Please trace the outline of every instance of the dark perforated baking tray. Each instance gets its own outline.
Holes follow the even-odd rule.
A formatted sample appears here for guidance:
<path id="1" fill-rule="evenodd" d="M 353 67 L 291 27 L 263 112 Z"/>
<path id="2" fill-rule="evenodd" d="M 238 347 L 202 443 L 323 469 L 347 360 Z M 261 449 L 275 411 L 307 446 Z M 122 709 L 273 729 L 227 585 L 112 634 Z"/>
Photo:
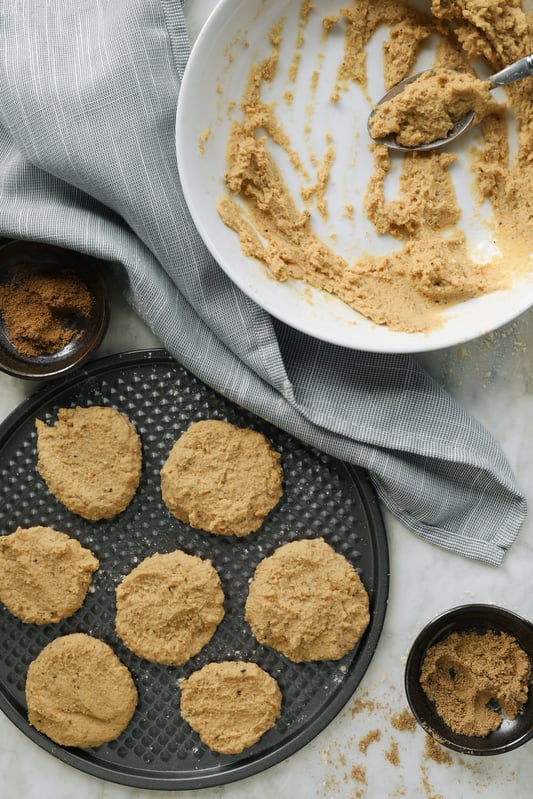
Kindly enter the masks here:
<path id="1" fill-rule="evenodd" d="M 154 350 L 117 355 L 91 363 L 76 374 L 45 387 L 28 399 L 0 426 L 0 532 L 7 535 L 19 526 L 47 525 L 74 536 L 95 552 L 101 564 L 85 603 L 77 613 L 58 624 L 42 626 L 21 623 L 0 605 L 0 708 L 33 741 L 64 762 L 97 777 L 139 788 L 166 790 L 204 788 L 237 780 L 275 765 L 308 743 L 334 718 L 356 689 L 372 658 L 382 628 L 388 596 L 388 552 L 385 532 L 377 501 L 366 474 L 313 449 L 223 398 L 192 376 L 164 351 Z M 340 661 L 296 664 L 255 641 L 243 617 L 249 581 L 258 562 L 282 544 L 295 539 L 322 536 L 357 568 L 371 599 L 371 624 L 357 647 Z M 285 494 L 259 531 L 241 540 L 213 535 L 192 529 L 171 516 L 161 500 L 159 471 L 175 440 L 195 421 L 214 417 L 262 431 L 282 455 Z M 107 642 L 130 669 L 139 690 L 139 703 L 132 722 L 117 740 L 94 749 L 60 748 L 27 723 L 24 689 L 28 665 L 51 639 L 76 631 L 89 633 Z M 225 617 L 205 650 L 181 667 L 172 668 L 145 662 L 125 648 L 114 632 L 115 586 L 139 561 L 157 551 L 166 552 L 177 548 L 211 560 L 219 572 L 225 594 Z M 110 405 L 127 414 L 142 436 L 144 464 L 140 487 L 131 505 L 112 521 L 88 522 L 69 512 L 49 494 L 36 469 L 35 417 L 53 422 L 60 407 Z M 210 752 L 180 716 L 178 681 L 211 660 L 242 659 L 255 661 L 277 679 L 283 694 L 282 714 L 277 723 L 258 743 L 239 755 L 229 756 Z"/>

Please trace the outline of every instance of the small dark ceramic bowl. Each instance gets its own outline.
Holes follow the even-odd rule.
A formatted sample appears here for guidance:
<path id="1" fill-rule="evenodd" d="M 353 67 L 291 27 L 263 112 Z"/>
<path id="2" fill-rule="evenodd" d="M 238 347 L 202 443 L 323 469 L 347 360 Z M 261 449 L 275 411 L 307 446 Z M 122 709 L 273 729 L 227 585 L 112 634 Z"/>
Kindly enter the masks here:
<path id="1" fill-rule="evenodd" d="M 59 377 L 87 361 L 101 342 L 108 327 L 110 311 L 106 287 L 100 273 L 98 261 L 75 252 L 50 245 L 32 242 L 14 241 L 0 247 L 0 284 L 5 285 L 10 281 L 16 268 L 23 265 L 40 274 L 60 274 L 67 269 L 73 271 L 86 286 L 93 299 L 88 316 L 79 316 L 69 321 L 69 326 L 75 333 L 70 341 L 59 350 L 49 354 L 27 355 L 20 353 L 10 339 L 1 313 L 0 318 L 0 369 L 8 374 L 25 379 L 49 379 Z"/>
<path id="2" fill-rule="evenodd" d="M 405 668 L 405 689 L 409 705 L 415 717 L 422 727 L 440 743 L 465 755 L 493 755 L 507 752 L 520 746 L 533 738 L 533 687 L 530 682 L 528 699 L 521 713 L 513 720 L 504 718 L 499 729 L 483 737 L 462 735 L 452 731 L 439 716 L 434 705 L 427 697 L 419 681 L 420 674 L 427 650 L 454 632 L 476 631 L 482 633 L 488 630 L 507 633 L 514 637 L 533 663 L 533 624 L 506 609 L 490 605 L 472 604 L 457 607 L 438 616 L 422 629 L 412 645 Z"/>

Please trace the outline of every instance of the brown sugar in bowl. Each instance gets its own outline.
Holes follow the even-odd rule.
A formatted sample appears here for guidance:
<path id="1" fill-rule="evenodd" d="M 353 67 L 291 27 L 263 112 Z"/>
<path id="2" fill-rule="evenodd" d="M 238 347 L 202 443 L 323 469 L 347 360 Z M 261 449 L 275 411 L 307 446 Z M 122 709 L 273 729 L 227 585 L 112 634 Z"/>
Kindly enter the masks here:
<path id="1" fill-rule="evenodd" d="M 442 745 L 463 754 L 480 756 L 502 754 L 519 747 L 533 738 L 533 689 L 530 670 L 528 696 L 520 712 L 512 719 L 504 716 L 499 728 L 484 735 L 465 735 L 450 728 L 440 716 L 435 705 L 426 694 L 420 680 L 423 667 L 428 650 L 435 645 L 446 640 L 454 633 L 476 632 L 482 634 L 489 631 L 506 634 L 514 638 L 529 659 L 531 667 L 533 663 L 533 623 L 504 608 L 486 604 L 469 604 L 456 607 L 441 614 L 428 623 L 416 637 L 409 652 L 405 669 L 405 692 L 413 715 L 426 732 Z"/>
<path id="2" fill-rule="evenodd" d="M 0 247 L 0 369 L 13 376 L 31 380 L 56 378 L 87 361 L 101 342 L 108 327 L 110 312 L 106 286 L 101 275 L 98 261 L 82 254 L 51 245 L 34 242 L 14 241 Z"/>

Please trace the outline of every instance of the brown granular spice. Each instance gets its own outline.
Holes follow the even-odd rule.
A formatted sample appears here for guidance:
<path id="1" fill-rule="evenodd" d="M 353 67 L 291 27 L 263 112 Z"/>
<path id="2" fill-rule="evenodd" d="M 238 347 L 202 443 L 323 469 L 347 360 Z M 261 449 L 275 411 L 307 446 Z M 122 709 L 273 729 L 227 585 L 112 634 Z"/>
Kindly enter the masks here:
<path id="1" fill-rule="evenodd" d="M 424 750 L 425 757 L 439 764 L 449 765 L 452 761 L 451 755 L 444 749 L 439 744 L 434 738 L 429 735 L 426 735 Z"/>
<path id="2" fill-rule="evenodd" d="M 404 709 L 404 710 L 391 716 L 390 720 L 392 727 L 399 731 L 411 731 L 415 729 L 417 724 L 416 719 L 408 709 Z"/>
<path id="3" fill-rule="evenodd" d="M 352 717 L 360 713 L 364 712 L 373 713 L 382 707 L 380 703 L 373 700 L 357 698 L 353 703 L 350 709 L 351 711 Z"/>
<path id="4" fill-rule="evenodd" d="M 500 727 L 503 714 L 512 720 L 520 713 L 527 699 L 531 672 L 529 657 L 522 649 L 515 638 L 505 633 L 488 630 L 482 633 L 473 631 L 455 632 L 428 649 L 421 669 L 420 683 L 429 700 L 434 702 L 439 715 L 448 727 L 456 733 L 475 736 L 484 736 Z"/>
<path id="5" fill-rule="evenodd" d="M 58 274 L 40 273 L 34 272 L 30 266 L 22 264 L 15 268 L 11 279 L 6 285 L 0 285 L 0 309 L 9 338 L 14 347 L 23 355 L 30 356 L 55 353 L 71 341 L 76 334 L 75 320 L 89 315 L 93 300 L 92 296 L 87 287 L 73 271 L 65 270 Z"/>
<path id="6" fill-rule="evenodd" d="M 358 748 L 361 753 L 366 753 L 367 750 L 370 744 L 376 741 L 379 741 L 381 737 L 381 732 L 379 729 L 375 729 L 368 732 L 359 742 Z"/>
<path id="7" fill-rule="evenodd" d="M 366 770 L 363 766 L 359 765 L 353 765 L 351 771 L 351 775 L 352 779 L 362 784 L 367 785 L 367 781 Z"/>
<path id="8" fill-rule="evenodd" d="M 397 742 L 394 740 L 392 740 L 389 749 L 385 752 L 385 756 L 386 760 L 396 767 L 399 766 L 400 762 Z"/>

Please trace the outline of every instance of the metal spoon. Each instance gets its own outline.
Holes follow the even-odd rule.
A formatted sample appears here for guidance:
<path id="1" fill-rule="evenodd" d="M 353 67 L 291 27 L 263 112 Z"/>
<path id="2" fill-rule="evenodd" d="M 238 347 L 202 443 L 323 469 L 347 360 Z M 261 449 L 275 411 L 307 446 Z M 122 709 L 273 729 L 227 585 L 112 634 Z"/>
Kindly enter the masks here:
<path id="1" fill-rule="evenodd" d="M 475 123 L 475 114 L 473 110 L 456 122 L 446 137 L 414 146 L 408 146 L 400 144 L 396 141 L 395 134 L 391 134 L 385 137 L 373 137 L 370 131 L 370 122 L 375 112 L 376 107 L 391 99 L 403 91 L 406 86 L 416 80 L 425 73 L 436 72 L 436 67 L 410 76 L 402 80 L 386 93 L 379 101 L 369 116 L 367 126 L 370 137 L 377 143 L 382 144 L 392 149 L 402 151 L 425 151 L 435 149 L 449 144 L 472 127 Z M 499 86 L 509 84 L 533 74 L 533 54 L 530 54 L 503 69 L 487 79 L 491 90 Z"/>

